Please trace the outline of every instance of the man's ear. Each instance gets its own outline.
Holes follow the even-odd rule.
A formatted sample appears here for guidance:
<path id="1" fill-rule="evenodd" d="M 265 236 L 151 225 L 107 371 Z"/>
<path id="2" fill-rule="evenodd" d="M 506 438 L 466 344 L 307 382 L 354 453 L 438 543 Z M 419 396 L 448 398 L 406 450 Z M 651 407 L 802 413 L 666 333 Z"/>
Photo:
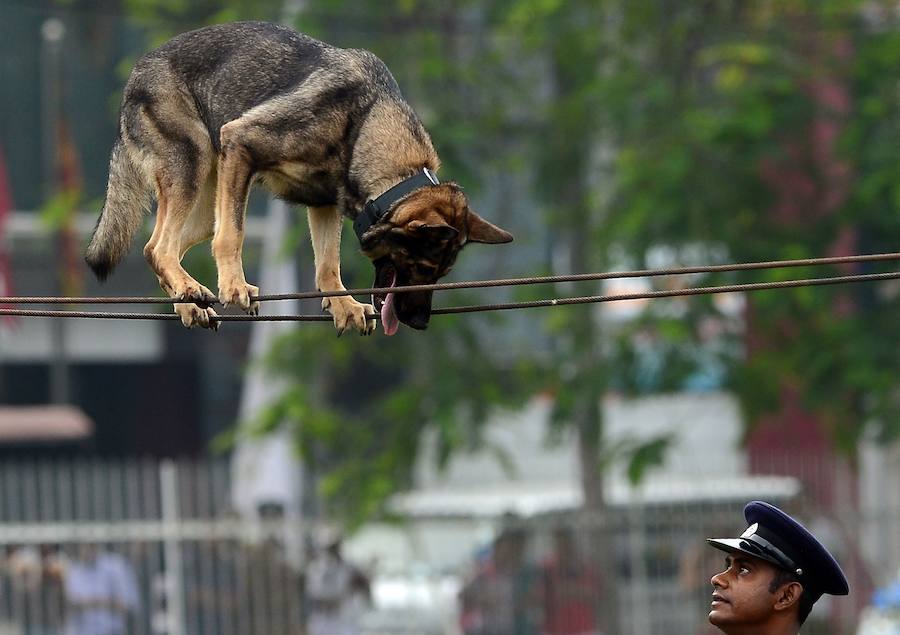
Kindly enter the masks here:
<path id="1" fill-rule="evenodd" d="M 468 229 L 468 234 L 467 241 L 472 242 L 490 244 L 494 244 L 507 243 L 513 241 L 513 236 L 508 232 L 494 225 L 481 217 L 470 208 L 467 215 Z"/>
<path id="2" fill-rule="evenodd" d="M 802 586 L 799 582 L 794 581 L 785 584 L 776 590 L 775 595 L 775 603 L 774 608 L 779 611 L 788 610 L 797 605 L 804 590 Z"/>

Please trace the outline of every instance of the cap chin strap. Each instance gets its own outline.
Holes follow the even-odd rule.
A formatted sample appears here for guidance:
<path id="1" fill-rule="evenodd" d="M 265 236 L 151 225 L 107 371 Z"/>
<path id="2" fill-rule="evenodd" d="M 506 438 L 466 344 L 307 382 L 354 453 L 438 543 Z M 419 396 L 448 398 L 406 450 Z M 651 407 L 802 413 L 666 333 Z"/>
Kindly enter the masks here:
<path id="1" fill-rule="evenodd" d="M 425 187 L 439 185 L 440 181 L 430 169 L 423 167 L 421 171 L 394 186 L 373 200 L 368 201 L 361 212 L 353 222 L 353 227 L 358 239 L 362 244 L 362 237 L 371 226 L 381 221 L 394 204 L 401 199 L 414 191 Z"/>

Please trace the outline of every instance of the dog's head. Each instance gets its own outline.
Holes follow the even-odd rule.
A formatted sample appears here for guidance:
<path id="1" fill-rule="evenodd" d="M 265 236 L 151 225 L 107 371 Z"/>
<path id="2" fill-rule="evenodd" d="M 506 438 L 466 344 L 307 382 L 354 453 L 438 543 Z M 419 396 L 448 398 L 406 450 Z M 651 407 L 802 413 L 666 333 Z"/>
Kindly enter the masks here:
<path id="1" fill-rule="evenodd" d="M 376 270 L 374 287 L 379 288 L 432 284 L 450 271 L 460 250 L 468 243 L 504 244 L 513 240 L 512 235 L 487 221 L 470 209 L 465 195 L 455 183 L 446 183 L 417 190 L 397 202 L 381 221 L 370 227 L 362 237 L 361 242 L 363 253 L 372 260 Z M 400 322 L 417 329 L 426 329 L 431 314 L 432 292 L 390 293 L 375 297 L 375 308 L 381 313 L 383 330 L 390 335 L 395 334 Z"/>

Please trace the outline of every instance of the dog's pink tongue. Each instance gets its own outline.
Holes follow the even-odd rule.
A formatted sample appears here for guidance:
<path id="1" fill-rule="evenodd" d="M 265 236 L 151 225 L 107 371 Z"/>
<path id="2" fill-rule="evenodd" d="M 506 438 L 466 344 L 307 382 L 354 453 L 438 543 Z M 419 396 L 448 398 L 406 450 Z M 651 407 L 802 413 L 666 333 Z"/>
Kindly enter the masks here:
<path id="1" fill-rule="evenodd" d="M 400 323 L 394 304 L 395 293 L 388 293 L 381 308 L 381 320 L 384 333 L 389 336 L 393 336 L 398 331 Z M 392 279 L 390 287 L 394 287 L 396 280 L 396 274 Z"/>

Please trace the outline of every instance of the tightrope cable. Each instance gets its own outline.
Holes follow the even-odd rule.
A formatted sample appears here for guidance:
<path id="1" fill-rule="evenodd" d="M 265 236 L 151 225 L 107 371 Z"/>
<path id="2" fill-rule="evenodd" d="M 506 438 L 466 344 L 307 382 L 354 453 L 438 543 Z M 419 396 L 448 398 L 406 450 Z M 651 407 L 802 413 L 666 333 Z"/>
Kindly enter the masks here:
<path id="1" fill-rule="evenodd" d="M 699 287 L 630 293 L 599 295 L 517 302 L 437 308 L 432 311 L 431 315 L 453 314 L 559 306 L 660 298 L 755 291 L 891 280 L 900 279 L 900 271 L 887 273 L 865 274 L 768 282 Z M 0 308 L 0 316 L 51 317 L 141 320 L 181 320 L 176 314 L 99 312 L 89 311 L 33 310 Z M 218 322 L 235 321 L 291 321 L 332 322 L 332 317 L 328 315 L 220 315 L 210 319 Z M 369 315 L 368 319 L 379 319 L 379 315 Z M 0 305 L 6 299 L 0 298 Z"/>
<path id="2" fill-rule="evenodd" d="M 900 260 L 900 252 L 863 255 L 726 264 L 594 273 L 455 282 L 420 285 L 327 291 L 321 291 L 262 295 L 252 299 L 258 301 L 299 300 L 341 296 L 415 292 L 481 288 L 607 280 L 617 279 L 758 270 L 793 267 L 834 265 L 892 261 Z M 19 297 L 0 297 L 0 305 L 5 304 L 171 304 L 185 301 L 171 298 L 126 296 L 112 297 L 58 297 L 23 296 Z"/>

